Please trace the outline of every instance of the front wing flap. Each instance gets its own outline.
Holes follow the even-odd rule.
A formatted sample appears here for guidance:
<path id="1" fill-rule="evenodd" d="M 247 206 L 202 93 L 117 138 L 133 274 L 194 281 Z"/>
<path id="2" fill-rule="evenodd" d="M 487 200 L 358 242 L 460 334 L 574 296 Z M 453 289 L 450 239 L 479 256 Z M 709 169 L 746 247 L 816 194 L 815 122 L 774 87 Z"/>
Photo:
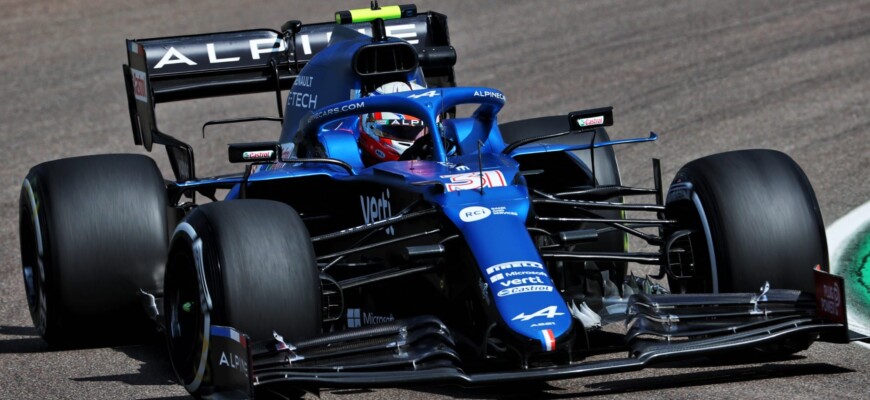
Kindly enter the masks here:
<path id="1" fill-rule="evenodd" d="M 843 329 L 843 326 L 814 322 L 810 319 L 797 319 L 730 335 L 676 342 L 658 341 L 639 341 L 633 345 L 628 357 L 620 359 L 589 361 L 557 366 L 508 371 L 467 373 L 450 357 L 430 357 L 428 362 L 418 364 L 409 359 L 407 363 L 390 365 L 381 362 L 382 367 L 400 367 L 395 369 L 369 368 L 349 365 L 344 367 L 295 366 L 292 362 L 279 366 L 261 367 L 254 361 L 252 386 L 256 387 L 279 383 L 301 388 L 338 387 L 405 387 L 423 384 L 455 384 L 463 386 L 484 386 L 506 381 L 526 381 L 557 380 L 639 370 L 655 363 L 747 348 L 757 347 L 782 341 L 794 336 L 819 334 Z M 445 349 L 444 353 L 452 353 Z"/>
<path id="2" fill-rule="evenodd" d="M 321 387 L 398 387 L 425 384 L 454 384 L 462 386 L 484 386 L 506 381 L 537 381 L 556 380 L 639 370 L 656 363 L 745 349 L 758 348 L 808 338 L 841 343 L 869 339 L 850 331 L 842 321 L 832 321 L 828 314 L 819 311 L 816 305 L 830 303 L 830 290 L 814 296 L 792 290 L 768 290 L 755 294 L 633 295 L 629 301 L 624 349 L 629 349 L 625 358 L 573 362 L 533 368 L 491 371 L 466 371 L 453 336 L 448 327 L 435 317 L 423 316 L 325 334 L 314 338 L 288 343 L 276 333 L 274 339 L 250 344 L 244 335 L 230 328 L 211 327 L 225 333 L 210 343 L 210 367 L 212 371 L 224 368 L 228 374 L 225 382 L 216 382 L 216 390 L 235 395 L 284 388 L 295 388 L 315 392 Z M 842 285 L 842 280 L 831 280 L 833 275 L 820 273 L 820 279 L 828 285 Z M 845 314 L 845 304 L 839 302 L 837 314 Z"/>

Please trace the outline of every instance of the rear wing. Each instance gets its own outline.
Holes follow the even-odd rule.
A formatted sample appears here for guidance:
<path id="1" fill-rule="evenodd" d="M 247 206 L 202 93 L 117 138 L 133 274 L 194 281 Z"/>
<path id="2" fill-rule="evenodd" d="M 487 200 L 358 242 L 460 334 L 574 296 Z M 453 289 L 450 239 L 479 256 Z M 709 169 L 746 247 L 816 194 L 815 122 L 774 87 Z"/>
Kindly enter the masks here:
<path id="1" fill-rule="evenodd" d="M 150 151 L 154 143 L 165 145 L 177 181 L 194 180 L 194 163 L 191 147 L 158 130 L 155 115 L 155 105 L 159 103 L 222 96 L 269 92 L 276 92 L 279 100 L 279 115 L 283 111 L 279 92 L 290 88 L 299 72 L 316 54 L 327 46 L 337 21 L 303 25 L 290 21 L 285 32 L 268 29 L 262 29 L 184 36 L 127 40 L 128 63 L 123 68 L 134 142 Z M 385 21 L 386 35 L 406 40 L 415 48 L 428 84 L 434 87 L 455 86 L 454 72 L 455 52 L 450 46 L 446 16 L 435 12 L 417 13 L 415 6 L 402 6 L 401 15 Z M 371 36 L 371 25 L 367 22 L 351 22 L 343 25 Z M 340 12 L 335 14 L 338 22 L 348 22 L 347 12 Z"/>

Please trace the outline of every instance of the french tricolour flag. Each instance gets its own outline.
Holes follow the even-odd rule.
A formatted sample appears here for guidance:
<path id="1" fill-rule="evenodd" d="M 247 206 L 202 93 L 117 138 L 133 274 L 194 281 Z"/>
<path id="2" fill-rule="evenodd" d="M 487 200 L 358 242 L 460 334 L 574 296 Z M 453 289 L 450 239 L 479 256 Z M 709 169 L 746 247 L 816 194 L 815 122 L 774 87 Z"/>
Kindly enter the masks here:
<path id="1" fill-rule="evenodd" d="M 217 326 L 212 326 L 210 331 L 211 335 L 229 338 L 239 343 L 244 347 L 247 347 L 247 342 L 245 336 L 240 334 L 237 330 L 229 327 Z"/>
<path id="2" fill-rule="evenodd" d="M 541 331 L 542 338 L 542 345 L 545 351 L 553 351 L 556 346 L 556 342 L 555 337 L 551 329 L 546 329 Z"/>

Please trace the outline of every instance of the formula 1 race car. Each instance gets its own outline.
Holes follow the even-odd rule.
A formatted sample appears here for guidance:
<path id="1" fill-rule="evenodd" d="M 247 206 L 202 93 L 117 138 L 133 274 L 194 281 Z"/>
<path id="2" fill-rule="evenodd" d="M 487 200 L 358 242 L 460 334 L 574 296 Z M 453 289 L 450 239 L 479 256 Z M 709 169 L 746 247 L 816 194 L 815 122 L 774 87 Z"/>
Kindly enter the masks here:
<path id="1" fill-rule="evenodd" d="M 824 227 L 816 197 L 803 171 L 783 152 L 748 150 L 706 156 L 682 166 L 665 195 L 658 160 L 652 160 L 653 188 L 622 186 L 613 146 L 657 140 L 655 132 L 637 139 L 611 140 L 605 128 L 614 124 L 610 107 L 499 124 L 497 115 L 507 102 L 504 93 L 487 87 L 457 87 L 446 16 L 418 10 L 412 4 L 371 9 L 336 12 L 335 22 L 304 24 L 291 20 L 278 31 L 265 29 L 127 41 L 128 64 L 123 66 L 134 141 L 150 151 L 155 144 L 165 146 L 175 180 L 166 182 L 150 157 L 130 154 L 98 155 L 50 161 L 33 167 L 24 181 L 20 199 L 20 234 L 24 281 L 32 319 L 42 337 L 52 345 L 99 344 L 155 326 L 163 332 L 177 380 L 193 395 L 203 397 L 288 396 L 325 387 L 402 386 L 417 384 L 485 385 L 506 381 L 544 381 L 640 369 L 652 363 L 742 349 L 779 354 L 800 352 L 817 340 L 842 343 L 862 339 L 847 329 L 842 279 L 829 274 Z M 192 148 L 157 128 L 156 103 L 274 91 L 279 116 L 210 121 L 203 126 L 264 120 L 281 123 L 278 141 L 229 144 L 228 161 L 245 165 L 238 174 L 198 178 Z M 654 251 L 628 251 L 628 235 L 643 239 Z M 644 264 L 659 272 L 641 276 L 629 271 L 628 263 Z M 603 353 L 624 353 L 624 357 L 594 358 Z M 646 197 L 647 202 L 623 201 L 628 197 Z"/>

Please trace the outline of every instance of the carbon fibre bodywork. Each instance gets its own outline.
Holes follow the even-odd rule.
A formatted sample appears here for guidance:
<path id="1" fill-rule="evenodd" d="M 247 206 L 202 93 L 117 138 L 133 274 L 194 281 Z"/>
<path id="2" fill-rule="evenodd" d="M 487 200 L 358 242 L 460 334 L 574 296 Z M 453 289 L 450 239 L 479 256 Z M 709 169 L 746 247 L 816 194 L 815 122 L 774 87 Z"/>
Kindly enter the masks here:
<path id="1" fill-rule="evenodd" d="M 664 360 L 789 343 L 808 344 L 817 339 L 839 342 L 853 341 L 844 321 L 816 311 L 820 301 L 813 293 L 779 288 L 746 294 L 711 293 L 670 295 L 658 279 L 693 279 L 695 263 L 690 229 L 677 229 L 677 220 L 667 218 L 658 160 L 653 161 L 654 188 L 623 187 L 611 146 L 655 141 L 658 135 L 611 141 L 604 127 L 613 124 L 612 108 L 581 111 L 553 119 L 556 129 L 499 125 L 498 114 L 508 99 L 499 90 L 483 87 L 456 87 L 446 17 L 432 12 L 418 14 L 414 12 L 395 19 L 364 24 L 287 24 L 282 31 L 258 30 L 127 41 L 129 64 L 124 66 L 134 140 L 150 150 L 153 144 L 165 144 L 177 180 L 168 184 L 169 202 L 179 220 L 193 209 L 197 192 L 214 200 L 217 189 L 229 190 L 222 200 L 268 199 L 292 206 L 310 233 L 321 283 L 323 317 L 320 336 L 290 338 L 248 338 L 241 327 L 209 325 L 209 291 L 201 293 L 204 349 L 190 392 L 219 396 L 254 396 L 261 390 L 317 389 L 326 386 L 396 386 L 429 383 L 484 385 L 507 380 L 552 380 L 633 370 Z M 160 102 L 275 90 L 282 129 L 275 142 L 231 145 L 230 161 L 246 163 L 244 174 L 197 178 L 191 147 L 156 129 L 155 104 Z M 376 163 L 360 155 L 361 115 L 376 112 L 408 114 L 420 119 L 430 131 L 398 161 Z M 382 95 L 370 95 L 378 85 L 396 80 L 421 84 L 425 89 Z M 626 275 L 627 261 L 659 266 L 657 276 L 638 277 Z M 652 252 L 628 252 L 626 235 L 636 236 L 659 249 Z M 162 314 L 160 293 L 145 294 L 150 314 Z M 654 197 L 650 203 L 622 202 L 629 195 Z M 594 355 L 621 352 L 625 358 L 595 360 Z M 825 270 L 826 260 L 807 260 L 807 271 L 818 263 Z M 465 105 L 474 108 L 468 115 L 456 115 Z M 626 323 L 621 332 L 601 329 Z M 652 217 L 626 217 L 626 210 Z"/>

